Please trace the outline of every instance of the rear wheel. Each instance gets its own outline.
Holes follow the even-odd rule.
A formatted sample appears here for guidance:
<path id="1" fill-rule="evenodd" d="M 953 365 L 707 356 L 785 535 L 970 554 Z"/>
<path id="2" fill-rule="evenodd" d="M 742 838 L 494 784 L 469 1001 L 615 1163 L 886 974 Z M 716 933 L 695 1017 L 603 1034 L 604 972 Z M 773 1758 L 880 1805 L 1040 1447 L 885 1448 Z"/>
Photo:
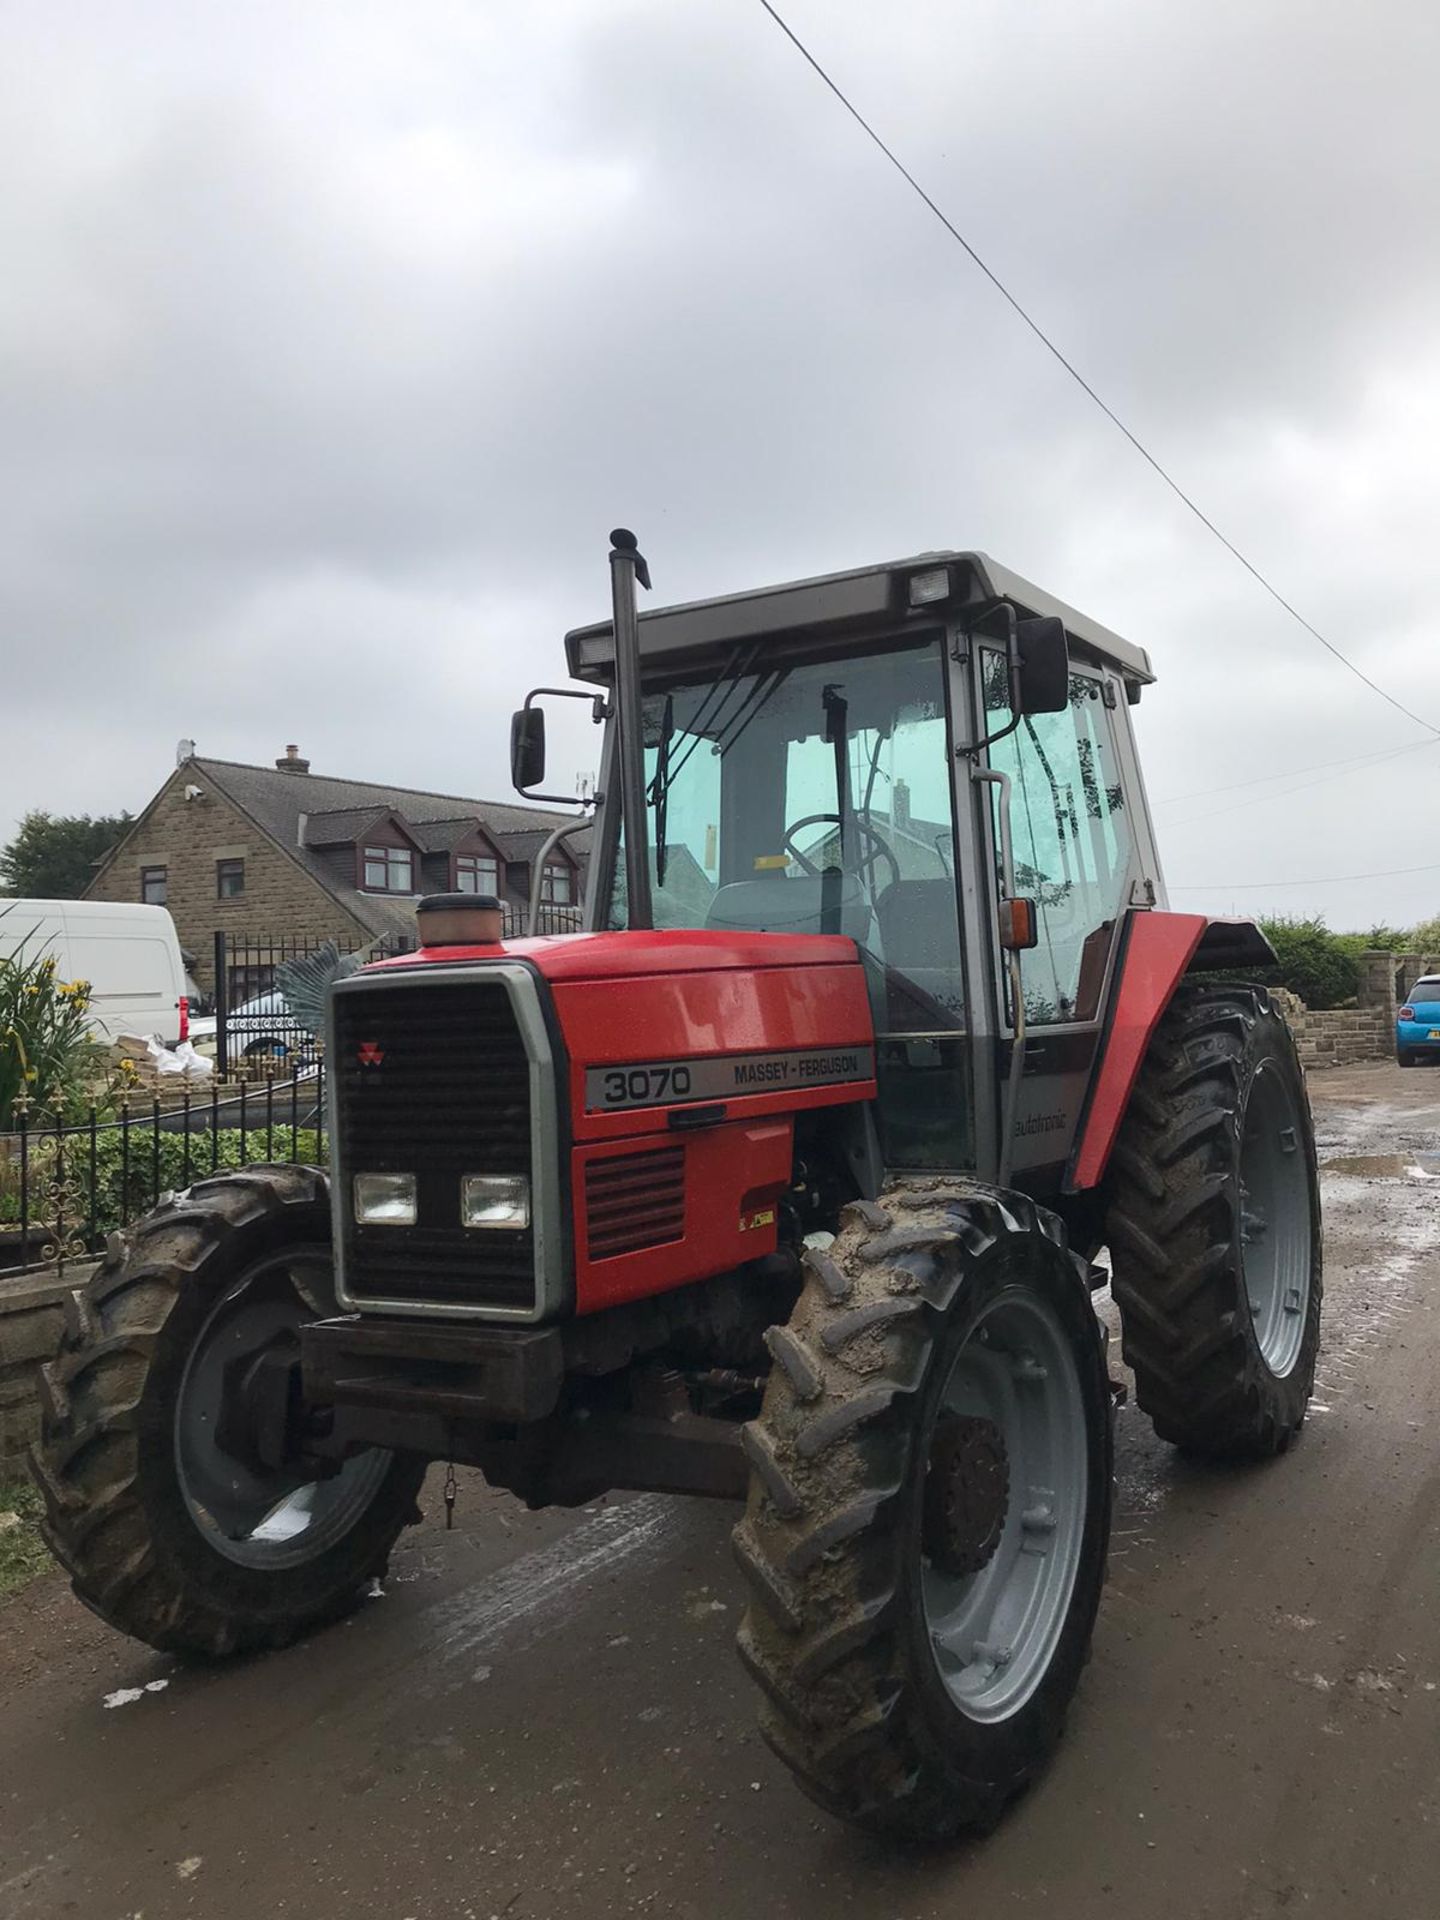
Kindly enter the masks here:
<path id="1" fill-rule="evenodd" d="M 1396 1057 L 1398 1065 L 1403 1068 L 1410 1068 L 1417 1065 L 1417 1055 L 1413 1050 L 1397 1046 Z"/>
<path id="2" fill-rule="evenodd" d="M 1210 1455 L 1264 1457 L 1286 1449 L 1303 1422 L 1314 1379 L 1322 1294 L 1319 1197 L 1313 1130 L 1304 1081 L 1289 1028 L 1261 988 L 1186 984 L 1152 1037 L 1114 1152 L 1107 1230 L 1127 1361 L 1135 1372 L 1137 1398 L 1163 1439 Z"/>
<path id="3" fill-rule="evenodd" d="M 807 1256 L 807 1284 L 789 1325 L 769 1334 L 775 1363 L 760 1417 L 745 1431 L 753 1484 L 734 1547 L 754 1593 L 740 1633 L 740 1654 L 764 1691 L 761 1730 L 810 1796 L 836 1815 L 871 1829 L 925 1841 L 988 1829 L 1043 1764 L 1059 1736 L 1088 1648 L 1103 1581 L 1110 1512 L 1111 1416 L 1102 1340 L 1083 1277 L 1056 1221 L 1020 1196 L 945 1180 L 849 1208 L 834 1247 Z"/>
<path id="4" fill-rule="evenodd" d="M 295 1426 L 299 1327 L 335 1310 L 325 1178 L 312 1168 L 258 1167 L 201 1182 L 130 1229 L 70 1307 L 64 1351 L 42 1374 L 42 1436 L 31 1463 L 47 1504 L 46 1537 L 83 1602 L 113 1626 L 166 1651 L 216 1656 L 282 1644 L 344 1611 L 383 1569 L 397 1533 L 413 1517 L 424 1464 L 372 1448 L 338 1464 L 280 1452 L 258 1432 L 266 1418 L 283 1432 Z"/>

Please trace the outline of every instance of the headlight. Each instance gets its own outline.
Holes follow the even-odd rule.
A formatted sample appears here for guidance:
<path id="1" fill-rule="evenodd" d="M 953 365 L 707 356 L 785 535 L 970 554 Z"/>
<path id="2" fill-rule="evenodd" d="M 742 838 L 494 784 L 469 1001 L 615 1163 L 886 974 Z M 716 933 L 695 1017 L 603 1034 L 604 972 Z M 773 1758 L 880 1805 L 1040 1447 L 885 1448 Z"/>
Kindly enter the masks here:
<path id="1" fill-rule="evenodd" d="M 411 1173 L 359 1173 L 353 1178 L 353 1203 L 355 1220 L 361 1224 L 414 1226 L 417 1218 L 417 1177 Z"/>
<path id="2" fill-rule="evenodd" d="M 530 1181 L 524 1176 L 491 1176 L 469 1175 L 461 1179 L 461 1222 L 466 1228 L 526 1229 L 530 1223 Z"/>

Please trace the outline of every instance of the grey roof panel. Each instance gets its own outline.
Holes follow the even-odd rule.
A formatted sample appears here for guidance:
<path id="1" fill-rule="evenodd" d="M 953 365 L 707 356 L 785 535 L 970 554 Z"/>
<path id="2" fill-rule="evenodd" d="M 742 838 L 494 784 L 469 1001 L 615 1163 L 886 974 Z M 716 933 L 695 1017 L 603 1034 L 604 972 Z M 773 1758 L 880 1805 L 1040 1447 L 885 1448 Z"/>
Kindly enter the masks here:
<path id="1" fill-rule="evenodd" d="M 1138 680 L 1148 682 L 1154 678 L 1146 652 L 980 553 L 949 550 L 917 555 L 871 567 L 775 585 L 711 599 L 642 611 L 639 622 L 641 657 L 657 660 L 737 643 L 786 636 L 814 626 L 867 628 L 893 618 L 898 624 L 911 616 L 902 592 L 910 573 L 943 564 L 969 569 L 962 598 L 975 604 L 1001 596 L 1029 613 L 1059 617 L 1074 640 Z M 574 629 L 565 636 L 569 669 L 574 678 L 604 680 L 613 650 L 610 621 Z"/>

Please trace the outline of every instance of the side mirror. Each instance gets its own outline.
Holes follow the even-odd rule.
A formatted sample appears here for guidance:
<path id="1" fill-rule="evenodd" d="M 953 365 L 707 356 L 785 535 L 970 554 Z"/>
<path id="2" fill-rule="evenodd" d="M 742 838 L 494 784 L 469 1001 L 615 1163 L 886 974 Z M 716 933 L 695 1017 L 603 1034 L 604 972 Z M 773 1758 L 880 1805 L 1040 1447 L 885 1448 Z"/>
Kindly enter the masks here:
<path id="1" fill-rule="evenodd" d="M 1063 622 L 1057 617 L 1038 617 L 1016 621 L 1014 641 L 1019 692 L 1019 712 L 1026 715 L 1065 711 L 1069 702 L 1069 668 L 1068 645 Z"/>
<path id="2" fill-rule="evenodd" d="M 546 764 L 545 713 L 539 706 L 530 706 L 513 713 L 511 727 L 511 769 L 513 786 L 522 793 L 539 785 L 544 781 Z"/>

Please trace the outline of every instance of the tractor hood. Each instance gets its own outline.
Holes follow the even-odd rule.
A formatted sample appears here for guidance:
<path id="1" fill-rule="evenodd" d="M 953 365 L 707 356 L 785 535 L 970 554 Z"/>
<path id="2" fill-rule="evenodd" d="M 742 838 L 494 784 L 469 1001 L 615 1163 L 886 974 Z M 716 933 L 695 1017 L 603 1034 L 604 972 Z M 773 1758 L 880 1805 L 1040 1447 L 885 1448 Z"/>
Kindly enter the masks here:
<path id="1" fill-rule="evenodd" d="M 856 944 L 845 936 L 685 929 L 581 933 L 515 939 L 490 944 L 423 948 L 363 970 L 369 972 L 436 965 L 454 966 L 507 960 L 523 962 L 552 984 L 650 976 L 857 964 Z"/>

